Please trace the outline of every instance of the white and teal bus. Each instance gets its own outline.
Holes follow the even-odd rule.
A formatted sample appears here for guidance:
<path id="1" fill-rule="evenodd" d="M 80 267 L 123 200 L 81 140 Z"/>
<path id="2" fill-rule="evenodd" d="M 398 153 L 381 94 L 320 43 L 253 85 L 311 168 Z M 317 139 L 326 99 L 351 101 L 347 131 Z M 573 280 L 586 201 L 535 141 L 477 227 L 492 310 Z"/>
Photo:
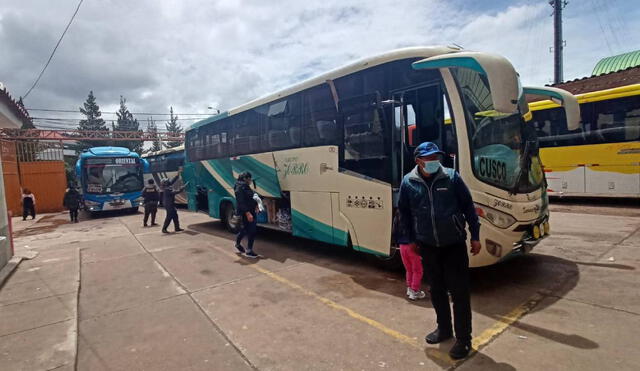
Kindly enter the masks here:
<path id="1" fill-rule="evenodd" d="M 263 199 L 266 211 L 257 217 L 263 227 L 284 230 L 297 236 L 343 246 L 391 259 L 397 251 L 392 241 L 392 224 L 399 186 L 403 176 L 415 166 L 412 154 L 415 146 L 424 141 L 434 141 L 447 153 L 444 165 L 458 170 L 470 189 L 481 219 L 482 253 L 471 257 L 472 267 L 493 264 L 516 250 L 529 250 L 549 233 L 548 212 L 544 176 L 537 153 L 537 139 L 526 123 L 530 115 L 524 96 L 526 92 L 550 97 L 566 106 L 568 126 L 575 126 L 576 99 L 564 91 L 551 88 L 523 88 L 513 67 L 504 57 L 446 47 L 415 47 L 391 51 L 353 63 L 196 123 L 186 133 L 184 179 L 188 182 L 188 205 L 195 211 L 205 188 L 209 215 L 220 219 L 232 231 L 237 230 L 232 217 L 235 205 L 233 186 L 238 173 L 252 172 L 256 191 Z"/>
<path id="2" fill-rule="evenodd" d="M 141 157 L 147 160 L 149 164 L 148 170 L 144 172 L 145 185 L 149 179 L 153 179 L 156 185 L 159 187 L 164 179 L 173 179 L 175 176 L 180 175 L 180 170 L 184 164 L 184 146 L 181 145 L 176 147 L 164 149 L 159 151 L 151 152 L 142 155 Z M 181 192 L 175 196 L 175 203 L 181 205 L 187 205 L 187 196 L 186 192 Z M 174 188 L 180 188 L 183 184 L 181 179 L 179 178 L 174 185 Z"/>

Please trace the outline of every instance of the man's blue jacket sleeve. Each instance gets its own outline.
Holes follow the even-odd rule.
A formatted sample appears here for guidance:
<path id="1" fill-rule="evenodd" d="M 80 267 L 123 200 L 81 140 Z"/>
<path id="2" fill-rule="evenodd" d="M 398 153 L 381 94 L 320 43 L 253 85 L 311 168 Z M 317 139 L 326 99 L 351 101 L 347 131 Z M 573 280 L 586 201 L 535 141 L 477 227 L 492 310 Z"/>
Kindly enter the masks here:
<path id="1" fill-rule="evenodd" d="M 479 219 L 476 213 L 474 204 L 469 190 L 458 173 L 456 173 L 454 179 L 454 185 L 460 208 L 463 213 L 468 224 L 471 235 L 471 240 L 479 241 L 480 237 L 479 238 L 480 226 Z"/>
<path id="2" fill-rule="evenodd" d="M 395 235 L 396 233 L 396 242 L 399 244 L 406 244 L 415 242 L 415 238 L 412 226 L 412 216 L 407 186 L 405 182 L 403 181 L 400 187 L 398 203 L 397 221 Z"/>

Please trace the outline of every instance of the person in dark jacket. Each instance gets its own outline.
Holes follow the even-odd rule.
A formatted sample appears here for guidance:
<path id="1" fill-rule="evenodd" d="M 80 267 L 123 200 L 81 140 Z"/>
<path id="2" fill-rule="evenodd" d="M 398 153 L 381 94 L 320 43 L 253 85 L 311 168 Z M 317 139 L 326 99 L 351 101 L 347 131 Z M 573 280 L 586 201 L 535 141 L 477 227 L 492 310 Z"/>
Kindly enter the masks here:
<path id="1" fill-rule="evenodd" d="M 244 253 L 245 256 L 253 259 L 260 257 L 252 250 L 257 229 L 256 210 L 258 205 L 254 197 L 255 192 L 251 189 L 250 185 L 252 181 L 252 175 L 248 172 L 243 172 L 238 177 L 234 189 L 237 209 L 237 213 L 242 219 L 242 227 L 237 235 L 235 246 L 239 253 Z M 247 237 L 247 246 L 246 250 L 241 244 L 245 236 Z"/>
<path id="2" fill-rule="evenodd" d="M 465 220 L 468 225 L 471 236 L 471 252 L 474 256 L 480 252 L 479 232 L 480 226 L 470 192 L 458 173 L 452 169 L 442 167 L 440 162 L 444 153 L 439 150 L 436 144 L 427 141 L 416 148 L 414 155 L 417 166 L 409 173 L 405 175 L 400 187 L 398 206 L 399 218 L 404 235 L 399 237 L 399 243 L 417 243 L 424 259 L 427 274 L 430 279 L 430 296 L 437 318 L 437 329 L 426 336 L 425 341 L 430 344 L 439 343 L 453 336 L 448 292 L 453 300 L 454 322 L 456 341 L 449 353 L 452 358 L 459 359 L 466 357 L 471 349 L 471 316 L 469 278 L 469 261 L 466 244 Z"/>
<path id="3" fill-rule="evenodd" d="M 151 225 L 156 227 L 157 223 L 155 223 L 158 206 L 160 199 L 160 195 L 159 190 L 155 183 L 153 179 L 149 179 L 147 184 L 143 190 L 142 194 L 144 205 L 144 213 L 143 226 L 147 228 L 149 216 L 151 216 Z"/>
<path id="4" fill-rule="evenodd" d="M 23 216 L 23 221 L 26 220 L 28 215 L 31 215 L 32 220 L 36 218 L 35 203 L 35 197 L 29 189 L 25 188 L 22 194 Z"/>
<path id="5" fill-rule="evenodd" d="M 162 230 L 163 233 L 169 233 L 167 229 L 172 220 L 173 221 L 176 233 L 184 230 L 179 226 L 179 220 L 177 210 L 175 204 L 175 196 L 183 191 L 186 187 L 188 183 L 184 184 L 176 190 L 173 190 L 172 185 L 179 179 L 181 171 L 179 171 L 179 174 L 172 179 L 164 179 L 162 182 L 163 191 L 162 196 L 163 205 L 166 211 L 166 215 Z"/>
<path id="6" fill-rule="evenodd" d="M 63 206 L 69 210 L 70 215 L 70 219 L 72 223 L 78 223 L 78 211 L 80 207 L 81 201 L 81 196 L 74 184 L 70 184 L 69 187 L 65 193 L 63 200 Z"/>

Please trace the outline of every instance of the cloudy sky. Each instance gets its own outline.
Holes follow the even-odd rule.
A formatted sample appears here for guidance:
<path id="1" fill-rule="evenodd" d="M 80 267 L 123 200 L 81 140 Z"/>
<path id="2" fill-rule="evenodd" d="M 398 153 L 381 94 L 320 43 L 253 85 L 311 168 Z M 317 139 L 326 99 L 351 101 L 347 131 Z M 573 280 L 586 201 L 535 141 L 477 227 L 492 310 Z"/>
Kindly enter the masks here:
<path id="1" fill-rule="evenodd" d="M 278 0 L 85 0 L 40 82 L 24 102 L 28 108 L 75 110 L 84 102 L 89 90 L 93 90 L 103 111 L 115 111 L 122 94 L 132 112 L 167 113 L 170 105 L 179 114 L 185 126 L 193 122 L 191 114 L 212 112 L 206 107 L 226 109 L 357 59 L 403 46 L 457 44 L 465 48 L 501 54 L 510 59 L 527 85 L 549 84 L 553 76 L 553 61 L 549 48 L 553 45 L 552 9 L 546 0 L 481 1 L 471 0 Z M 0 0 L 0 79 L 14 96 L 23 96 L 35 80 L 78 4 L 78 0 Z M 582 0 L 570 2 L 564 11 L 565 65 L 564 75 L 567 80 L 589 75 L 597 61 L 604 57 L 640 49 L 640 9 L 634 1 L 616 0 Z M 64 114 L 31 110 L 32 117 L 80 118 L 78 113 Z M 61 126 L 63 122 L 38 120 L 44 126 Z M 67 126 L 78 126 L 71 121 L 64 121 Z M 105 113 L 106 120 L 116 117 Z"/>

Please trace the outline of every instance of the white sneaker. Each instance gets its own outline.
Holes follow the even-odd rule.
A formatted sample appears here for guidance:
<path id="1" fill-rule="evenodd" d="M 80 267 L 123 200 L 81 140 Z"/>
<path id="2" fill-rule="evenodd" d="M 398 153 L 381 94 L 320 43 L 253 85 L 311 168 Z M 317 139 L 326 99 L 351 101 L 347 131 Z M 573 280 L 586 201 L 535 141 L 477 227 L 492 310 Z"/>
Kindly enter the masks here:
<path id="1" fill-rule="evenodd" d="M 426 297 L 426 293 L 425 292 L 421 290 L 419 291 L 415 291 L 411 289 L 411 292 L 409 296 L 408 294 L 408 298 L 411 300 L 416 300 L 423 299 Z"/>
<path id="2" fill-rule="evenodd" d="M 406 296 L 410 296 L 412 294 L 413 290 L 409 287 L 407 287 Z"/>

